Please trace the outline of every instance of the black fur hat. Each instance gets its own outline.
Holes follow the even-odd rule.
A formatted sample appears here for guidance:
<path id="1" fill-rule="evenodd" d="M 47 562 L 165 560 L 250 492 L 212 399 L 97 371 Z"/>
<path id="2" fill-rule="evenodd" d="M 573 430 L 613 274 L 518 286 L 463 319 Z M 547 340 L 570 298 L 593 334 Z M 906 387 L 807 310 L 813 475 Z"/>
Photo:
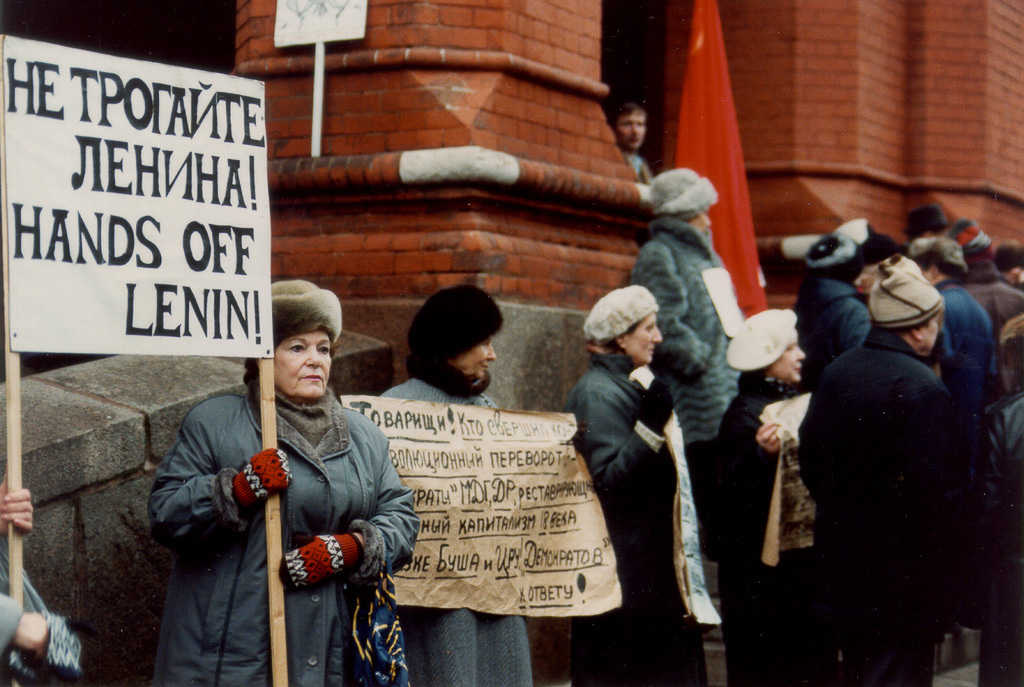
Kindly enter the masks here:
<path id="1" fill-rule="evenodd" d="M 414 317 L 408 333 L 410 353 L 421 358 L 441 361 L 450 359 L 493 336 L 502 326 L 503 318 L 497 305 L 487 293 L 473 285 L 462 285 L 439 290 L 428 299 Z"/>

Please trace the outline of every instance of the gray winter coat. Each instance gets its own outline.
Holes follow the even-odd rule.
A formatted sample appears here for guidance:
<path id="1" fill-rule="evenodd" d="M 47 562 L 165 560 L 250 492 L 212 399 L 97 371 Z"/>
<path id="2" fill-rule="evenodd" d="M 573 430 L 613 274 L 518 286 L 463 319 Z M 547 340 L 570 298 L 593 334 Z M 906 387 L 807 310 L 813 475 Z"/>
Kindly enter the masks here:
<path id="1" fill-rule="evenodd" d="M 586 462 L 602 507 L 616 557 L 623 598 L 623 609 L 631 612 L 685 615 L 675 576 L 673 560 L 673 505 L 677 482 L 674 463 L 665 445 L 655 451 L 636 430 L 642 392 L 628 377 L 634 366 L 628 355 L 596 354 L 591 356 L 588 370 L 569 394 L 564 410 L 573 414 L 585 426 L 578 447 Z"/>
<path id="2" fill-rule="evenodd" d="M 533 683 L 529 643 L 524 617 L 487 614 L 465 608 L 451 609 L 399 606 L 398 613 L 405 634 L 407 662 L 411 686 L 450 687 L 461 685 L 479 687 L 531 687 Z M 385 392 L 381 397 L 495 408 L 494 402 L 484 394 L 468 397 L 452 395 L 417 378 L 413 378 Z"/>
<path id="3" fill-rule="evenodd" d="M 723 266 L 706 235 L 695 227 L 674 217 L 663 216 L 650 223 L 651 238 L 640 250 L 632 270 L 631 283 L 644 286 L 654 295 L 659 307 L 657 324 L 665 340 L 657 346 L 651 368 L 669 384 L 685 442 L 710 441 L 716 437 L 722 416 L 736 394 L 738 373 L 727 365 L 725 355 L 729 340 L 725 333 L 702 276 L 704 270 Z"/>
<path id="4" fill-rule="evenodd" d="M 247 397 L 230 395 L 203 401 L 186 416 L 173 447 L 158 466 L 149 504 L 151 527 L 156 539 L 176 552 L 168 589 L 154 675 L 154 685 L 202 685 L 247 686 L 268 684 L 269 652 L 265 525 L 263 508 L 252 509 L 239 533 L 221 513 L 213 493 L 221 470 L 239 470 L 262 448 L 259 427 Z M 388 441 L 371 421 L 352 411 L 342 410 L 350 435 L 339 452 L 325 456 L 322 462 L 311 460 L 287 440 L 292 429 L 278 417 L 279 446 L 288 456 L 293 481 L 282 495 L 283 543 L 287 551 L 295 534 L 334 534 L 347 532 L 355 519 L 367 520 L 379 529 L 394 567 L 402 565 L 411 554 L 418 526 L 411 491 L 402 485 L 388 455 Z M 285 590 L 289 685 L 310 686 L 351 684 L 352 587 L 345 576 L 337 576 L 318 586 Z"/>

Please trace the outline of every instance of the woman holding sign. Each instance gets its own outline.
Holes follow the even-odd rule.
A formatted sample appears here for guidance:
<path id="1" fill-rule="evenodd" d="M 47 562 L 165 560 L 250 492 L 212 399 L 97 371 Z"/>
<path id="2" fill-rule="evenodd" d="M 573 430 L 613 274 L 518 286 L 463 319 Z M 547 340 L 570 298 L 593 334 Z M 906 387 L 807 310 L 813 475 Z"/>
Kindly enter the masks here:
<path id="1" fill-rule="evenodd" d="M 631 286 L 610 292 L 595 305 L 583 325 L 590 358 L 588 370 L 570 393 L 564 410 L 574 413 L 581 428 L 576 445 L 588 465 L 604 514 L 616 556 L 623 597 L 622 608 L 597 616 L 573 618 L 571 643 L 572 683 L 574 687 L 597 685 L 703 685 L 707 683 L 701 632 L 686 621 L 688 614 L 677 583 L 673 558 L 673 514 L 677 485 L 676 468 L 662 432 L 674 408 L 667 383 L 657 376 L 646 391 L 630 378 L 632 372 L 649 364 L 662 337 L 656 322 L 659 307 L 651 293 L 643 286 Z"/>
<path id="2" fill-rule="evenodd" d="M 726 350 L 729 365 L 741 372 L 736 395 L 723 418 L 718 440 L 722 477 L 721 498 L 722 540 L 719 544 L 719 584 L 729 687 L 833 684 L 837 676 L 837 647 L 827 631 L 811 620 L 811 548 L 785 551 L 774 568 L 762 563 L 762 553 L 780 450 L 779 425 L 762 421 L 761 416 L 767 405 L 798 396 L 804 355 L 797 342 L 796 315 L 791 310 L 768 310 L 750 317 Z"/>
<path id="3" fill-rule="evenodd" d="M 490 382 L 489 364 L 496 359 L 491 339 L 500 329 L 503 319 L 498 307 L 490 296 L 475 286 L 463 285 L 440 290 L 428 299 L 414 317 L 408 335 L 410 352 L 407 363 L 410 380 L 383 393 L 383 397 L 451 404 L 495 407 L 494 402 L 483 393 Z M 505 616 L 483 613 L 464 608 L 444 609 L 403 606 L 400 613 L 406 636 L 406 648 L 411 684 L 441 687 L 456 685 L 526 687 L 533 684 L 528 638 L 524 619 L 520 616 Z"/>
<path id="4" fill-rule="evenodd" d="M 269 561 L 284 577 L 289 685 L 353 685 L 353 592 L 361 586 L 374 585 L 389 562 L 397 568 L 410 556 L 418 527 L 411 491 L 403 486 L 389 458 L 387 440 L 372 421 L 344 408 L 327 386 L 332 357 L 341 328 L 341 307 L 335 294 L 300 280 L 273 284 L 274 372 L 279 449 L 261 450 L 260 397 L 254 361 L 247 362 L 248 394 L 221 396 L 202 402 L 186 416 L 174 445 L 158 466 L 149 502 L 151 527 L 155 538 L 175 552 L 157 654 L 154 685 L 264 685 L 269 683 L 268 583 L 263 502 L 274 492 L 281 492 L 285 561 Z"/>

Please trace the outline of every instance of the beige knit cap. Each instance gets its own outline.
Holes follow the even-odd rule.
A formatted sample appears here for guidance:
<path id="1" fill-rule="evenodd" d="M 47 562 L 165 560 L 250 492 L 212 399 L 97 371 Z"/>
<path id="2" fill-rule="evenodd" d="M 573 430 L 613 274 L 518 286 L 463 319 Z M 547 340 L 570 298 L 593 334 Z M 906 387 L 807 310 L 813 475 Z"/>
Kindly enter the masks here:
<path id="1" fill-rule="evenodd" d="M 796 321 L 798 316 L 791 310 L 767 310 L 752 316 L 744 322 L 740 331 L 730 342 L 726 352 L 726 360 L 732 368 L 742 371 L 758 370 L 769 366 L 781 357 L 788 347 L 797 341 Z"/>
<path id="2" fill-rule="evenodd" d="M 652 313 L 658 312 L 658 305 L 650 291 L 643 286 L 633 285 L 612 291 L 600 299 L 594 306 L 584 322 L 583 330 L 587 341 L 602 345 L 607 344 Z"/>
<path id="3" fill-rule="evenodd" d="M 271 286 L 275 341 L 275 347 L 288 337 L 320 329 L 327 333 L 333 344 L 338 338 L 342 330 L 342 313 L 339 299 L 333 292 L 320 288 L 306 280 L 287 280 L 274 283 Z"/>
<path id="4" fill-rule="evenodd" d="M 650 188 L 652 206 L 656 215 L 675 215 L 684 220 L 692 218 L 707 212 L 709 208 L 717 202 L 718 194 L 709 179 L 702 177 L 693 170 L 684 168 L 669 170 L 658 175 L 652 180 Z"/>
<path id="5" fill-rule="evenodd" d="M 895 255 L 878 264 L 878 277 L 870 292 L 869 303 L 869 310 L 872 322 L 882 328 L 898 329 L 915 326 L 924 323 L 943 309 L 943 300 L 938 290 L 927 281 L 916 263 L 901 255 Z"/>

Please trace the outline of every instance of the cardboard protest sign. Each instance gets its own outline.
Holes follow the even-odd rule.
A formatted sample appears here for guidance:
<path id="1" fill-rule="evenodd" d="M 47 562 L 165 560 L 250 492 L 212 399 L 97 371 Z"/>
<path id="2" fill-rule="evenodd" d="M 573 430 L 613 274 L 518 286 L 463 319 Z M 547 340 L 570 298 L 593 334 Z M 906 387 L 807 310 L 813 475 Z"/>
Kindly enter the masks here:
<path id="1" fill-rule="evenodd" d="M 371 418 L 389 437 L 391 458 L 404 482 L 415 493 L 415 508 L 422 521 L 412 562 L 394 575 L 400 604 L 446 608 L 466 607 L 487 613 L 538 616 L 590 615 L 605 612 L 622 604 L 614 554 L 589 474 L 571 442 L 577 426 L 570 414 L 522 412 L 361 396 L 345 396 L 341 403 Z"/>
<path id="2" fill-rule="evenodd" d="M 278 47 L 363 38 L 365 36 L 367 13 L 367 0 L 278 0 L 275 22 L 274 44 Z"/>
<path id="3" fill-rule="evenodd" d="M 271 355 L 273 349 L 270 292 L 270 220 L 266 168 L 265 110 L 262 83 L 225 75 L 120 58 L 6 36 L 2 37 L 3 71 L 3 209 L 8 237 L 11 347 L 13 351 L 261 357 Z"/>
<path id="4" fill-rule="evenodd" d="M 762 422 L 779 424 L 780 449 L 761 558 L 766 565 L 774 566 L 778 564 L 780 552 L 812 546 L 816 508 L 813 498 L 800 477 L 798 456 L 799 446 L 799 428 L 809 407 L 810 393 L 798 396 L 771 404 L 765 407 L 760 417 Z"/>

